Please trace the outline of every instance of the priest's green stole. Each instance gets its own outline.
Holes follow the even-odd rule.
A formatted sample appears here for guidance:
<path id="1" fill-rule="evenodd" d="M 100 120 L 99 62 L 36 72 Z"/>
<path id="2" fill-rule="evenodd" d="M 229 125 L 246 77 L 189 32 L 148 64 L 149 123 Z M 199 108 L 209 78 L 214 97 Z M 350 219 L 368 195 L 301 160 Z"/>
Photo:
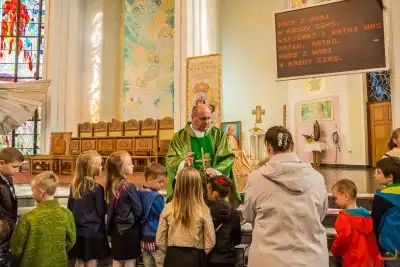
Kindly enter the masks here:
<path id="1" fill-rule="evenodd" d="M 214 159 L 214 152 L 212 138 L 210 134 L 203 137 L 195 137 L 191 136 L 190 139 L 191 145 L 191 149 L 194 154 L 194 156 L 193 167 L 198 170 L 203 178 L 205 177 L 205 170 L 212 167 L 212 163 Z M 203 159 L 202 151 L 203 150 L 204 157 Z M 204 164 L 203 166 L 203 162 L 204 160 Z"/>

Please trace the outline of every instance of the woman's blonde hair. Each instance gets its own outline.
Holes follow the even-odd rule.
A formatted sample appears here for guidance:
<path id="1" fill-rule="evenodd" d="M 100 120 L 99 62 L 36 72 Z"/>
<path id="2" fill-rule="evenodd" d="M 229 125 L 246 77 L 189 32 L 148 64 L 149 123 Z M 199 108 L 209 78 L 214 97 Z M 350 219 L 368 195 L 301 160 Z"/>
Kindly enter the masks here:
<path id="1" fill-rule="evenodd" d="M 125 151 L 116 151 L 109 156 L 106 161 L 105 166 L 106 175 L 105 190 L 105 197 L 108 204 L 111 198 L 110 193 L 110 189 L 113 196 L 116 197 L 119 189 L 123 184 L 127 182 L 126 178 L 122 171 L 122 167 L 124 162 L 124 157 L 130 157 L 129 153 Z"/>
<path id="2" fill-rule="evenodd" d="M 72 182 L 71 187 L 72 196 L 74 199 L 78 199 L 82 197 L 86 193 L 90 190 L 93 190 L 96 184 L 94 177 L 100 174 L 101 168 L 101 157 L 97 151 L 91 150 L 82 153 L 78 158 L 76 164 L 75 176 Z"/>
<path id="3" fill-rule="evenodd" d="M 202 179 L 199 173 L 196 169 L 189 167 L 183 169 L 178 173 L 174 190 L 173 198 L 172 202 L 174 218 L 176 222 L 181 224 L 188 229 L 190 229 L 195 218 L 201 216 L 199 212 L 203 210 L 207 207 L 204 201 Z"/>

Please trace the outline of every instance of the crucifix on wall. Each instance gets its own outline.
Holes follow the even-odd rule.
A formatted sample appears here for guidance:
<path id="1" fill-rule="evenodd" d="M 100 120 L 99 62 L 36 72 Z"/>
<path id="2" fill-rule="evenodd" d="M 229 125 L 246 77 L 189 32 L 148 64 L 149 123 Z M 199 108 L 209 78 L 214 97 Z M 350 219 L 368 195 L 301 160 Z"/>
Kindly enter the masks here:
<path id="1" fill-rule="evenodd" d="M 262 121 L 262 117 L 260 116 L 265 115 L 265 110 L 260 108 L 262 107 L 260 106 L 256 106 L 256 109 L 254 110 L 252 110 L 252 114 L 255 115 L 256 115 L 256 123 L 261 123 Z"/>

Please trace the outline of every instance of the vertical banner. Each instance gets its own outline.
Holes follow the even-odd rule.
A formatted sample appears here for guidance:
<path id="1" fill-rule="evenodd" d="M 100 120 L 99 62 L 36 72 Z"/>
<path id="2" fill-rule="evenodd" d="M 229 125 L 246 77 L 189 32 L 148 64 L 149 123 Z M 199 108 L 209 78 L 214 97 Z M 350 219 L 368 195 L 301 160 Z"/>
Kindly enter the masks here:
<path id="1" fill-rule="evenodd" d="M 187 88 L 186 109 L 187 119 L 191 121 L 191 111 L 194 105 L 202 103 L 206 104 L 210 107 L 212 114 L 212 124 L 219 127 L 221 123 L 221 58 L 220 54 L 211 54 L 213 55 L 208 55 L 196 57 L 191 57 L 187 59 L 187 77 L 186 84 Z"/>

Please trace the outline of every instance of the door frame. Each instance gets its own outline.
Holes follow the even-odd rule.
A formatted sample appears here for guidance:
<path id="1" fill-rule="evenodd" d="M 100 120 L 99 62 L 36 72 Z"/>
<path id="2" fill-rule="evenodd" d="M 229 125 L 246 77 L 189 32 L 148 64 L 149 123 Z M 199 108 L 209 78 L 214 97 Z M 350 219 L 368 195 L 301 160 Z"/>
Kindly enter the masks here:
<path id="1" fill-rule="evenodd" d="M 391 106 L 391 100 L 387 100 L 385 101 L 370 101 L 366 102 L 367 114 L 367 129 L 368 139 L 367 137 L 368 145 L 368 162 L 370 167 L 375 167 L 375 162 L 372 162 L 372 151 L 373 153 L 372 144 L 372 129 L 370 113 L 371 113 L 370 109 L 370 105 L 377 104 L 381 104 L 390 103 Z M 391 113 L 391 117 L 392 123 L 393 123 L 392 112 Z M 390 138 L 390 137 L 391 136 L 387 137 Z M 392 126 L 393 129 L 393 124 Z"/>

